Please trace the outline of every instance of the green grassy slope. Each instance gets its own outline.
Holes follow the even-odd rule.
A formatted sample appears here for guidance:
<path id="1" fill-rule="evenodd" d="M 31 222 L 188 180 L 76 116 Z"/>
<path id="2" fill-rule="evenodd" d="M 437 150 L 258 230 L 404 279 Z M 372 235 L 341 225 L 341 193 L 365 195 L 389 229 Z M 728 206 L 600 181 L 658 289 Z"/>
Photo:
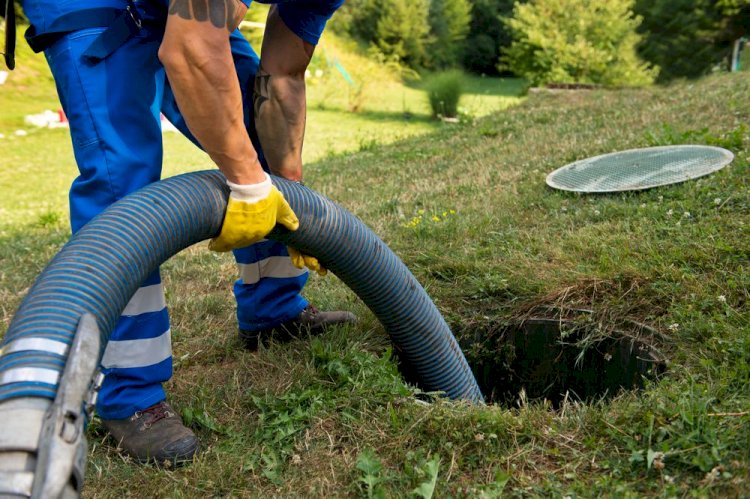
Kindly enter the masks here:
<path id="1" fill-rule="evenodd" d="M 40 112 L 46 109 L 55 110 L 59 108 L 59 102 L 56 96 L 54 82 L 42 54 L 34 54 L 22 39 L 17 44 L 16 54 L 17 68 L 9 74 L 4 85 L 0 85 L 0 133 L 8 136 L 18 129 L 25 129 L 24 116 L 33 112 Z M 23 33 L 23 27 L 19 27 L 19 32 Z M 6 70 L 3 62 L 1 69 Z"/>

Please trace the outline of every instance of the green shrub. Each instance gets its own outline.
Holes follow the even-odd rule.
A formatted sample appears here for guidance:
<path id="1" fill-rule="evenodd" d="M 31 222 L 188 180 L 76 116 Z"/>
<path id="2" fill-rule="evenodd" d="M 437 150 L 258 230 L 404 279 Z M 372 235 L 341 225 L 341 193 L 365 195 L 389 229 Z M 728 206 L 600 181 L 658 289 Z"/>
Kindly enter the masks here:
<path id="1" fill-rule="evenodd" d="M 332 25 L 335 31 L 348 33 L 356 39 L 367 44 L 386 59 L 411 67 L 419 67 L 424 65 L 426 58 L 426 48 L 430 38 L 430 26 L 428 20 L 430 0 L 348 0 L 333 18 Z"/>
<path id="2" fill-rule="evenodd" d="M 383 0 L 381 3 L 382 11 L 376 26 L 376 37 L 373 43 L 384 55 L 396 57 L 400 61 L 410 67 L 418 67 L 423 65 L 426 55 L 425 49 L 428 41 L 430 27 L 428 21 L 430 0 Z"/>
<path id="3" fill-rule="evenodd" d="M 515 4 L 512 18 L 505 20 L 513 35 L 513 42 L 501 58 L 501 66 L 526 79 L 535 85 L 550 83 L 583 83 L 613 86 L 633 86 L 651 84 L 659 71 L 639 59 L 635 49 L 641 37 L 635 32 L 642 19 L 633 15 L 632 9 L 635 0 L 547 0 L 532 0 L 525 4 Z"/>
<path id="4" fill-rule="evenodd" d="M 494 39 L 490 36 L 485 34 L 479 33 L 470 37 L 467 41 L 463 54 L 463 64 L 466 69 L 472 72 L 480 74 L 488 74 L 492 75 L 497 73 L 498 47 Z"/>
<path id="5" fill-rule="evenodd" d="M 427 64 L 433 68 L 442 68 L 455 67 L 462 58 L 471 19 L 471 3 L 467 0 L 431 0 L 429 11 L 430 39 L 427 52 Z"/>
<path id="6" fill-rule="evenodd" d="M 330 26 L 334 31 L 342 34 L 346 33 L 357 39 L 369 43 L 375 40 L 378 21 L 382 13 L 382 9 L 378 0 L 347 0 L 331 19 Z"/>
<path id="7" fill-rule="evenodd" d="M 750 33 L 750 0 L 636 0 L 635 11 L 645 19 L 639 29 L 643 33 L 644 39 L 639 45 L 639 53 L 645 59 L 661 68 L 659 81 L 666 82 L 679 77 L 695 78 L 706 74 L 719 64 L 728 67 L 728 60 L 735 40 Z"/>
<path id="8" fill-rule="evenodd" d="M 516 0 L 472 0 L 471 20 L 463 54 L 463 64 L 466 69 L 475 73 L 492 75 L 498 73 L 497 63 L 501 50 L 511 45 L 512 40 L 510 30 L 500 18 L 511 16 Z"/>
<path id="9" fill-rule="evenodd" d="M 471 0 L 348 0 L 333 18 L 331 28 L 340 33 L 346 33 L 358 40 L 367 44 L 386 59 L 411 68 L 429 67 L 434 68 L 450 67 L 459 63 L 462 57 L 471 18 Z"/>
<path id="10" fill-rule="evenodd" d="M 458 114 L 458 106 L 461 95 L 463 91 L 463 75 L 458 69 L 434 74 L 426 81 L 425 86 L 430 106 L 434 117 L 456 117 Z"/>

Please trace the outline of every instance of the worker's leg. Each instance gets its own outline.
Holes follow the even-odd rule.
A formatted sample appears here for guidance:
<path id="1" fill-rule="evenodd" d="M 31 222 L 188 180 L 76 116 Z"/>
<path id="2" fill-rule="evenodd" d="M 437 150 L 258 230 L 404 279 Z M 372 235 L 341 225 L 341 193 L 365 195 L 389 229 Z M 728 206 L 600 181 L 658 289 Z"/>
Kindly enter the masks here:
<path id="1" fill-rule="evenodd" d="M 73 183 L 70 193 L 70 207 L 72 228 L 74 232 L 109 205 L 131 192 L 159 179 L 162 159 L 159 107 L 162 97 L 164 74 L 157 58 L 159 40 L 142 37 L 132 39 L 106 59 L 96 64 L 86 63 L 81 56 L 101 30 L 91 29 L 72 33 L 56 43 L 45 52 L 56 82 L 61 101 L 69 121 L 75 155 L 80 174 Z M 172 376 L 172 364 L 169 321 L 160 277 L 157 271 L 146 280 L 130 301 L 111 336 L 102 361 L 103 370 L 106 376 L 100 395 L 97 410 L 103 419 L 123 419 L 166 398 L 161 384 Z"/>
<path id="2" fill-rule="evenodd" d="M 266 240 L 251 246 L 235 250 L 234 254 L 239 267 L 240 279 L 234 284 L 234 291 L 237 302 L 237 316 L 240 329 L 252 331 L 270 328 L 297 317 L 308 304 L 300 294 L 308 278 L 308 270 L 295 268 L 288 255 L 285 245 L 271 240 Z M 254 79 L 258 69 L 258 57 L 249 44 L 239 33 L 235 32 L 232 37 L 232 49 L 242 90 L 247 127 L 256 149 L 260 151 L 264 168 L 268 171 L 268 167 L 255 131 L 252 104 Z"/>
<path id="3" fill-rule="evenodd" d="M 293 266 L 287 252 L 285 245 L 274 241 L 266 240 L 254 245 L 233 251 L 239 267 L 240 278 L 235 284 L 234 289 L 237 305 L 239 329 L 253 331 L 270 328 L 297 317 L 308 304 L 300 294 L 307 280 L 308 274 L 307 269 L 299 269 Z M 254 78 L 257 72 L 259 60 L 257 55 L 244 37 L 236 30 L 230 37 L 231 45 L 239 81 L 242 91 L 246 126 L 263 165 L 267 169 L 260 144 L 255 133 L 252 112 L 252 95 Z M 162 108 L 165 116 L 187 136 L 196 142 L 187 129 L 186 124 L 177 107 L 171 92 L 167 87 Z"/>

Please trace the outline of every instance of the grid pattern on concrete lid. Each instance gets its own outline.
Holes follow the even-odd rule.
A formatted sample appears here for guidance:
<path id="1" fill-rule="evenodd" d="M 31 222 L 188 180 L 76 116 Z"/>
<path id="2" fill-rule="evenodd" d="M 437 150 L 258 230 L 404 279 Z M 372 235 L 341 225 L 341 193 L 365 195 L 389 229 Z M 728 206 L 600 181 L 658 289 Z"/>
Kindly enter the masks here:
<path id="1" fill-rule="evenodd" d="M 588 193 L 600 193 L 639 190 L 682 182 L 703 176 L 719 170 L 733 161 L 734 156 L 730 151 L 717 147 L 698 145 L 676 145 L 628 150 L 598 156 L 574 162 L 558 169 L 548 175 L 546 181 L 550 187 L 563 190 Z"/>

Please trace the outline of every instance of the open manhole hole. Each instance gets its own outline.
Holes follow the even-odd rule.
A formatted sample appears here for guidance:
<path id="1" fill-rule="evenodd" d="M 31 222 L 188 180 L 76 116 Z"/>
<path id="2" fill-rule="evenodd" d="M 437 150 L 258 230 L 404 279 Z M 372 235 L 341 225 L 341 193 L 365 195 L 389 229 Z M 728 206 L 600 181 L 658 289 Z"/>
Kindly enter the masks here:
<path id="1" fill-rule="evenodd" d="M 571 320 L 536 317 L 514 324 L 497 327 L 491 332 L 466 329 L 458 332 L 457 337 L 487 402 L 508 406 L 518 404 L 522 392 L 529 401 L 548 400 L 557 408 L 566 398 L 571 401 L 590 401 L 613 396 L 621 391 L 641 388 L 646 379 L 653 379 L 665 371 L 665 361 L 649 342 L 632 334 L 619 331 L 597 331 L 594 325 Z"/>

